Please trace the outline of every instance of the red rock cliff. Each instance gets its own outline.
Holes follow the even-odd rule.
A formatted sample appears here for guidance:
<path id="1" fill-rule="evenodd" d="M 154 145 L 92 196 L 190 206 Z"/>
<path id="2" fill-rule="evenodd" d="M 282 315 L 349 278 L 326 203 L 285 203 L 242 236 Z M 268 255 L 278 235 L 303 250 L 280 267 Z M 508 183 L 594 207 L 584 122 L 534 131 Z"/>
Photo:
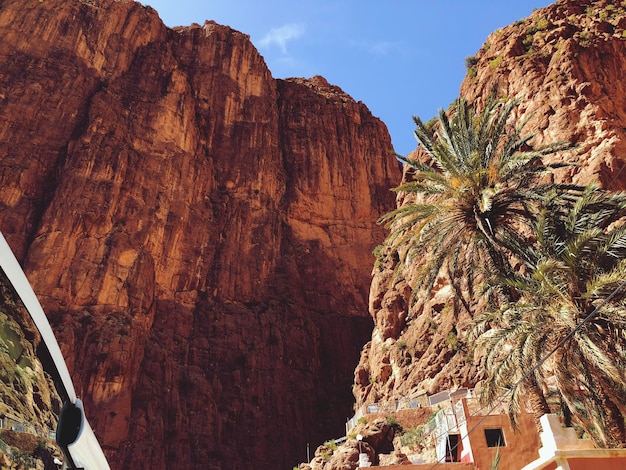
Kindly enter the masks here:
<path id="1" fill-rule="evenodd" d="M 364 107 L 322 78 L 275 80 L 247 36 L 211 22 L 186 28 L 166 29 L 154 10 L 131 1 L 1 1 L 0 13 L 0 227 L 25 269 L 53 324 L 96 433 L 114 468 L 186 469 L 193 468 L 288 468 L 304 458 L 307 446 L 341 432 L 352 401 L 348 395 L 359 350 L 372 331 L 366 305 L 373 248 L 385 236 L 374 220 L 394 204 L 389 188 L 400 178 L 386 127 Z"/>
<path id="2" fill-rule="evenodd" d="M 522 120 L 533 115 L 525 131 L 536 135 L 532 143 L 538 145 L 557 142 L 575 142 L 579 147 L 561 155 L 561 159 L 579 164 L 555 174 L 558 179 L 583 183 L 597 179 L 606 189 L 626 189 L 626 87 L 623 77 L 626 66 L 626 6 L 621 2 L 600 0 L 592 1 L 561 0 L 548 7 L 534 11 L 532 15 L 493 33 L 473 58 L 468 58 L 468 74 L 461 87 L 461 95 L 471 101 L 483 100 L 495 87 L 500 96 L 521 99 L 516 118 Z M 376 267 L 370 297 L 370 312 L 376 324 L 372 338 L 363 350 L 355 375 L 354 394 L 358 405 L 393 400 L 423 392 L 431 393 L 462 386 L 473 386 L 481 377 L 466 347 L 465 336 L 470 317 L 462 316 L 456 321 L 449 307 L 451 292 L 444 282 L 440 285 L 432 298 L 420 299 L 409 309 L 410 286 L 402 279 L 391 289 L 390 282 L 394 265 L 381 263 Z M 411 275 L 410 268 L 404 272 L 404 279 Z"/>

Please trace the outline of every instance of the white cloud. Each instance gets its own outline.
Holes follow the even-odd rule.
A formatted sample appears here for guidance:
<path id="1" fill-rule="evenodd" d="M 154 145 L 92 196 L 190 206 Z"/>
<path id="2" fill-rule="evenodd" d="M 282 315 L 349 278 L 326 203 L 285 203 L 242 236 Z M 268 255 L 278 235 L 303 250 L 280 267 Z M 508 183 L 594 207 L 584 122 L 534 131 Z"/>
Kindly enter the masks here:
<path id="1" fill-rule="evenodd" d="M 377 55 L 381 55 L 385 56 L 396 46 L 392 43 L 387 41 L 381 41 L 379 42 L 375 42 L 368 45 L 366 49 L 372 54 Z"/>
<path id="2" fill-rule="evenodd" d="M 362 41 L 352 40 L 351 43 L 352 46 L 362 50 L 369 54 L 376 56 L 386 56 L 399 53 L 404 54 L 406 48 L 402 42 L 380 41 L 368 41 L 360 40 Z"/>
<path id="3" fill-rule="evenodd" d="M 274 44 L 280 48 L 283 54 L 287 54 L 287 42 L 291 40 L 296 39 L 304 34 L 305 29 L 303 25 L 297 24 L 287 24 L 280 27 L 271 29 L 258 43 L 260 47 L 268 47 Z"/>

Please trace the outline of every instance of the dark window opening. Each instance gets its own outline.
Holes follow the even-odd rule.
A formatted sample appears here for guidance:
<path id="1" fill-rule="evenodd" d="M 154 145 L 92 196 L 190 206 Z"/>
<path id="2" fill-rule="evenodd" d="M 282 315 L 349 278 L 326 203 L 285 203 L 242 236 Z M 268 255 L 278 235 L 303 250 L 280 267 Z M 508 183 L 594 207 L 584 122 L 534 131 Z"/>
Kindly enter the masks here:
<path id="1" fill-rule="evenodd" d="M 454 434 L 450 434 L 447 436 L 446 449 L 446 462 L 460 462 L 460 442 L 459 435 Z"/>
<path id="2" fill-rule="evenodd" d="M 501 427 L 496 429 L 484 429 L 487 447 L 502 447 L 506 445 Z"/>

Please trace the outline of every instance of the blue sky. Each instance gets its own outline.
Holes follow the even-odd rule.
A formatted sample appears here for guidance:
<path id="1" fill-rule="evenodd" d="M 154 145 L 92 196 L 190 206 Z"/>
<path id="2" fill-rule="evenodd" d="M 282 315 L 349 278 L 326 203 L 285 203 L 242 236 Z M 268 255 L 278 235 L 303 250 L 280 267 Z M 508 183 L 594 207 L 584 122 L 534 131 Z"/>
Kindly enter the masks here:
<path id="1" fill-rule="evenodd" d="M 546 0 L 340 0 L 176 0 L 150 0 L 144 3 L 154 8 L 167 26 L 187 25 L 212 20 L 250 35 L 252 42 L 262 54 L 274 78 L 323 76 L 357 100 L 363 101 L 374 115 L 381 119 L 388 127 L 396 152 L 405 155 L 416 147 L 412 116 L 417 115 L 426 121 L 437 113 L 439 108 L 446 108 L 458 95 L 461 82 L 465 74 L 465 57 L 475 54 L 492 31 L 530 15 L 534 8 L 543 7 L 553 2 Z"/>

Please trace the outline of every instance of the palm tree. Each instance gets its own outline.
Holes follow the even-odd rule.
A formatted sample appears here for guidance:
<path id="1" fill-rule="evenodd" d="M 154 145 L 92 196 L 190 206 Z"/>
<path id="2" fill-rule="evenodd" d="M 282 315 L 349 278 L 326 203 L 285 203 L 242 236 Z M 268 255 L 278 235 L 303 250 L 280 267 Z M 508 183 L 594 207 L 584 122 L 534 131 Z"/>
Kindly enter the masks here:
<path id="1" fill-rule="evenodd" d="M 429 294 L 442 269 L 446 270 L 459 297 L 469 311 L 477 286 L 485 279 L 485 272 L 508 272 L 511 248 L 526 244 L 522 234 L 532 221 L 536 206 L 545 192 L 557 186 L 539 183 L 540 177 L 557 166 L 541 162 L 544 156 L 572 147 L 567 144 L 555 144 L 533 149 L 528 145 L 533 135 L 522 135 L 527 119 L 515 128 L 509 124 L 518 101 L 499 102 L 493 94 L 479 114 L 460 97 L 452 106 L 451 117 L 440 109 L 438 124 L 428 125 L 415 116 L 416 137 L 431 161 L 427 164 L 413 159 L 400 157 L 410 167 L 412 179 L 393 190 L 406 196 L 403 205 L 379 219 L 392 230 L 386 242 L 392 254 L 398 253 L 403 264 L 422 262 L 415 288 L 425 288 Z M 466 292 L 469 299 L 463 300 L 460 292 Z"/>
<path id="2" fill-rule="evenodd" d="M 499 310 L 482 315 L 475 321 L 474 332 L 479 336 L 477 346 L 479 351 L 485 351 L 485 370 L 488 376 L 483 389 L 483 401 L 492 402 L 506 388 L 509 392 L 509 414 L 514 419 L 519 410 L 519 398 L 529 389 L 557 390 L 566 415 L 570 415 L 601 446 L 625 445 L 626 387 L 626 296 L 623 290 L 626 277 L 626 225 L 618 223 L 626 214 L 626 193 L 606 193 L 592 184 L 573 202 L 554 192 L 547 197 L 546 205 L 535 225 L 537 244 L 522 254 L 528 267 L 522 272 L 501 276 L 492 282 L 516 291 L 520 297 L 518 301 L 508 303 Z"/>

